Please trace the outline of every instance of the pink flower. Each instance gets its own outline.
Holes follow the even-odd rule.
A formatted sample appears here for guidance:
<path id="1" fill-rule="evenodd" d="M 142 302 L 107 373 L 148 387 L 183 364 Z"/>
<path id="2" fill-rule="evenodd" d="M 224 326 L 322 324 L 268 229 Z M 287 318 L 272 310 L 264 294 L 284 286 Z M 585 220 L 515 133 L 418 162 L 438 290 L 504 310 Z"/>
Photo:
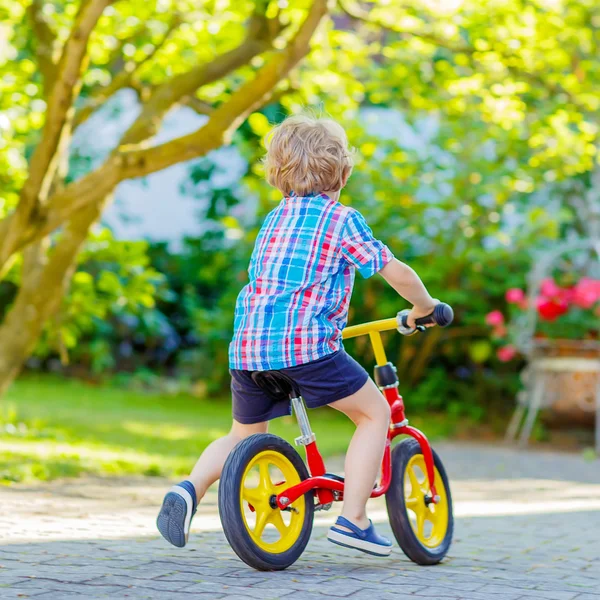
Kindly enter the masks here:
<path id="1" fill-rule="evenodd" d="M 497 354 L 498 359 L 502 362 L 508 362 L 512 360 L 516 356 L 517 352 L 516 348 L 512 345 L 508 345 L 498 349 Z"/>
<path id="2" fill-rule="evenodd" d="M 573 302 L 575 294 L 575 290 L 572 286 L 567 288 L 563 288 L 561 289 L 559 294 L 558 299 L 563 301 L 567 304 L 571 304 Z"/>
<path id="3" fill-rule="evenodd" d="M 587 309 L 591 308 L 600 298 L 600 280 L 596 280 L 589 278 L 582 278 L 573 289 L 573 295 L 572 300 L 574 304 L 582 308 Z"/>
<path id="4" fill-rule="evenodd" d="M 494 310 L 486 315 L 485 322 L 489 325 L 496 327 L 502 325 L 504 322 L 504 317 L 499 310 Z"/>
<path id="5" fill-rule="evenodd" d="M 549 298 L 553 298 L 559 296 L 561 292 L 561 289 L 555 282 L 551 277 L 546 279 L 542 280 L 540 288 L 541 295 Z"/>
<path id="6" fill-rule="evenodd" d="M 520 304 L 524 301 L 525 297 L 523 290 L 516 288 L 511 288 L 506 291 L 505 297 L 507 302 L 513 304 Z"/>

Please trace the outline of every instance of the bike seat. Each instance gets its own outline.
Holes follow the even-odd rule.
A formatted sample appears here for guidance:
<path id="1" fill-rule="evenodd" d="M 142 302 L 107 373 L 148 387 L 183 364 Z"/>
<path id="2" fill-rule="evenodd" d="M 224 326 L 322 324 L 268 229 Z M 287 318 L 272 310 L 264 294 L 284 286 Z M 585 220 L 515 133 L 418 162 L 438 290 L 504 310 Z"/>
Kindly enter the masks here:
<path id="1" fill-rule="evenodd" d="M 300 392 L 296 383 L 288 376 L 280 371 L 272 370 L 274 371 L 255 371 L 251 373 L 252 379 L 270 398 L 276 401 L 300 397 Z"/>

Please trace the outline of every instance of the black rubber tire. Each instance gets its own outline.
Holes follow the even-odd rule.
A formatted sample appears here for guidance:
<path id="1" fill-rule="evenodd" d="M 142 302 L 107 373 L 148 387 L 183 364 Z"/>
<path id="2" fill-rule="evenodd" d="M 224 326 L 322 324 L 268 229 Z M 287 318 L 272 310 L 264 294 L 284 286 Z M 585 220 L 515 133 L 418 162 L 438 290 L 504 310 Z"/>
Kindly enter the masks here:
<path id="1" fill-rule="evenodd" d="M 229 456 L 224 466 L 219 486 L 218 501 L 220 517 L 225 536 L 234 551 L 242 561 L 256 570 L 265 571 L 283 570 L 295 563 L 306 548 L 312 532 L 314 512 L 314 494 L 311 490 L 305 496 L 305 517 L 300 535 L 294 545 L 285 552 L 276 554 L 268 552 L 257 546 L 247 532 L 240 506 L 240 490 L 243 475 L 247 466 L 256 454 L 266 450 L 273 450 L 285 456 L 293 465 L 302 481 L 310 477 L 305 464 L 298 453 L 288 442 L 272 434 L 255 434 L 238 443 Z"/>
<path id="2" fill-rule="evenodd" d="M 409 516 L 405 503 L 404 486 L 404 476 L 409 461 L 415 454 L 421 454 L 420 444 L 414 439 L 403 439 L 392 451 L 392 477 L 390 486 L 386 494 L 386 503 L 390 524 L 395 537 L 399 545 L 408 558 L 419 565 L 433 565 L 439 563 L 446 555 L 451 545 L 454 526 L 451 492 L 447 475 L 441 460 L 435 451 L 433 451 L 434 463 L 444 484 L 448 505 L 448 520 L 447 531 L 441 544 L 435 548 L 429 548 L 421 543 L 411 527 Z"/>

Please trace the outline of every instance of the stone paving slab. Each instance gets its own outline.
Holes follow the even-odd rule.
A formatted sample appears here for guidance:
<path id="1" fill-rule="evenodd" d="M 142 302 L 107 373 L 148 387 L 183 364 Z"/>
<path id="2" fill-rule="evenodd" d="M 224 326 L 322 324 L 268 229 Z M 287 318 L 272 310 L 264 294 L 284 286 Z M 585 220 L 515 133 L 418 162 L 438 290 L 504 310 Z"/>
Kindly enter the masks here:
<path id="1" fill-rule="evenodd" d="M 455 505 L 456 527 L 454 543 L 447 559 L 436 567 L 420 567 L 410 562 L 397 547 L 387 560 L 347 552 L 325 540 L 326 530 L 339 511 L 317 515 L 312 538 L 303 557 L 286 572 L 257 573 L 239 561 L 224 540 L 216 511 L 216 493 L 212 491 L 195 519 L 190 542 L 184 550 L 171 547 L 155 533 L 154 521 L 163 493 L 171 482 L 150 479 L 118 480 L 86 479 L 35 486 L 14 486 L 0 491 L 0 600 L 26 597 L 57 600 L 73 598 L 179 599 L 252 600 L 301 599 L 397 600 L 402 597 L 459 600 L 600 600 L 600 462 L 587 462 L 577 455 L 542 452 L 520 452 L 502 447 L 438 444 L 437 448 L 449 473 Z M 383 500 L 373 501 L 369 512 L 381 531 L 391 536 Z"/>

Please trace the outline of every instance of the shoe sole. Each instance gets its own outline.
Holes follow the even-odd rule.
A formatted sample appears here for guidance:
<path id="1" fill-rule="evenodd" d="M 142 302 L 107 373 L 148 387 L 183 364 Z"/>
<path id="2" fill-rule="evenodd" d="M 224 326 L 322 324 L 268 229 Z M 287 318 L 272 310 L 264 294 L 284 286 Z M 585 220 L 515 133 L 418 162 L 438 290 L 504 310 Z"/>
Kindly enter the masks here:
<path id="1" fill-rule="evenodd" d="M 162 536 L 170 543 L 177 547 L 183 547 L 186 545 L 188 538 L 193 506 L 191 497 L 185 489 L 178 487 L 176 491 L 172 490 L 165 497 L 161 509 L 157 518 L 157 527 Z"/>
<path id="2" fill-rule="evenodd" d="M 347 548 L 355 549 L 374 556 L 383 557 L 390 556 L 393 548 L 383 546 L 364 540 L 353 539 L 348 536 L 332 531 L 327 534 L 327 539 L 334 544 Z M 348 543 L 350 541 L 353 543 Z"/>

